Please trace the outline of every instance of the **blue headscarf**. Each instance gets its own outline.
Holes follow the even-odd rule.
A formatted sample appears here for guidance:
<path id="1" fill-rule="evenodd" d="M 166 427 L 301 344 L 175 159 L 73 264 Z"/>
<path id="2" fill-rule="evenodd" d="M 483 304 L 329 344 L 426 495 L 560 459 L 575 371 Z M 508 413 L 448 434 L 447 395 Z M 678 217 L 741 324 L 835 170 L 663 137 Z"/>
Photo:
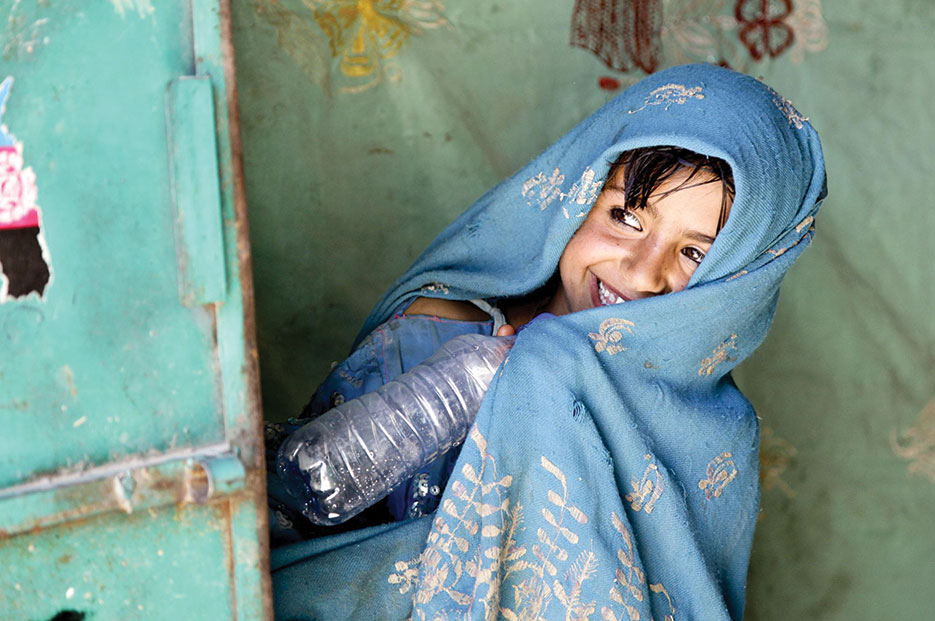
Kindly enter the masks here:
<path id="1" fill-rule="evenodd" d="M 825 194 L 825 173 L 818 135 L 788 101 L 754 78 L 707 64 L 672 68 L 647 77 L 595 113 L 511 178 L 494 188 L 442 233 L 376 307 L 360 333 L 366 335 L 406 301 L 420 295 L 454 299 L 501 298 L 525 294 L 543 285 L 554 273 L 563 249 L 589 212 L 611 164 L 623 150 L 668 144 L 724 159 L 731 167 L 737 192 L 727 222 L 683 292 L 591 309 L 532 324 L 521 333 L 486 397 L 435 515 L 418 521 L 347 534 L 280 551 L 274 556 L 277 608 L 283 616 L 361 617 L 466 618 L 593 618 L 598 619 L 741 618 L 745 581 L 758 505 L 758 425 L 753 408 L 735 386 L 728 372 L 760 345 L 771 322 L 782 276 L 812 238 L 815 214 Z"/>

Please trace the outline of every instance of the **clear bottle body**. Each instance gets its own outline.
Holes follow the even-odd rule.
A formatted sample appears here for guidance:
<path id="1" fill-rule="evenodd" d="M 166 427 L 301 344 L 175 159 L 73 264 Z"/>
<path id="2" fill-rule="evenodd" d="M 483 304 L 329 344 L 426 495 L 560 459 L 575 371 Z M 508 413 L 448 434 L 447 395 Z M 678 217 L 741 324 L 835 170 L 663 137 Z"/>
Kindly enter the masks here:
<path id="1" fill-rule="evenodd" d="M 430 358 L 374 391 L 333 408 L 291 434 L 279 449 L 278 475 L 286 480 L 290 492 L 302 501 L 302 513 L 315 524 L 332 525 L 341 523 L 383 498 L 422 467 L 463 440 L 474 419 L 495 372 L 505 358 L 516 338 L 468 334 L 457 337 L 446 343 Z"/>

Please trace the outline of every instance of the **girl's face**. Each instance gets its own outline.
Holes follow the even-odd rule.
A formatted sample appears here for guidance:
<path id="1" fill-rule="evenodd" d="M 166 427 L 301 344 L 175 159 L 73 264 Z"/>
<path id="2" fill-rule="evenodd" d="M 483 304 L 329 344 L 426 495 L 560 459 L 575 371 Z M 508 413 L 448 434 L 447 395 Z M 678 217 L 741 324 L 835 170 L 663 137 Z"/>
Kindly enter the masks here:
<path id="1" fill-rule="evenodd" d="M 709 175 L 698 174 L 682 188 L 672 191 L 684 182 L 689 173 L 687 168 L 675 173 L 651 195 L 645 208 L 630 212 L 625 206 L 622 166 L 614 179 L 606 185 L 586 219 L 565 248 L 559 262 L 560 282 L 547 310 L 557 316 L 599 306 L 620 303 L 682 290 L 714 241 L 722 202 L 722 183 Z"/>

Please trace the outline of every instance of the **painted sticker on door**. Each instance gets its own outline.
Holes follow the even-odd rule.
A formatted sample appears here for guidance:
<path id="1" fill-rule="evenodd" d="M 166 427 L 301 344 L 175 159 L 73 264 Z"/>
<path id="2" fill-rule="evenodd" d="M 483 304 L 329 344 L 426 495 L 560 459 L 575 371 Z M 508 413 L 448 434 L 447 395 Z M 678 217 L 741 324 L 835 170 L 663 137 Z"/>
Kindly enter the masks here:
<path id="1" fill-rule="evenodd" d="M 2 122 L 13 84 L 13 77 L 7 77 L 0 85 L 0 303 L 36 294 L 41 298 L 50 280 L 49 256 L 42 231 L 40 207 L 37 202 L 38 192 L 35 173 L 31 167 L 24 167 L 23 144 L 18 142 Z"/>

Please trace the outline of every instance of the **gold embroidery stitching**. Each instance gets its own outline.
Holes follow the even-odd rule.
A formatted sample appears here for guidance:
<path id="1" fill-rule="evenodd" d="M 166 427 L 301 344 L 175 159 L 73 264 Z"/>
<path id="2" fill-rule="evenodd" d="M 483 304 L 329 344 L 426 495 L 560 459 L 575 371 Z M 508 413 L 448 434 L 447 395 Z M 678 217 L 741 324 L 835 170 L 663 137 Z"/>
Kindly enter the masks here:
<path id="1" fill-rule="evenodd" d="M 620 318 L 609 318 L 601 323 L 598 332 L 590 332 L 589 337 L 595 341 L 594 350 L 599 353 L 606 351 L 611 356 L 626 350 L 626 347 L 620 343 L 624 336 L 623 332 L 625 331 L 632 335 L 635 324 L 628 320 Z"/>
<path id="2" fill-rule="evenodd" d="M 633 539 L 629 529 L 616 513 L 612 512 L 611 516 L 613 526 L 620 534 L 627 549 L 618 548 L 617 559 L 626 572 L 618 566 L 615 571 L 615 581 L 619 586 L 613 585 L 608 592 L 611 600 L 621 605 L 631 621 L 638 621 L 640 617 L 639 611 L 629 602 L 631 598 L 637 602 L 643 602 L 643 587 L 645 583 L 645 573 L 635 564 Z M 605 621 L 621 621 L 624 617 L 617 617 L 610 606 L 603 606 L 601 611 L 602 617 Z"/>
<path id="3" fill-rule="evenodd" d="M 635 511 L 645 510 L 646 514 L 651 514 L 656 502 L 661 496 L 664 489 L 663 480 L 656 463 L 652 459 L 652 454 L 647 454 L 643 457 L 649 462 L 640 481 L 632 477 L 631 484 L 634 491 L 625 495 L 625 499 L 631 503 L 631 507 Z"/>
<path id="4" fill-rule="evenodd" d="M 790 100 L 783 97 L 775 91 L 770 89 L 774 96 L 773 102 L 785 117 L 789 123 L 797 129 L 802 129 L 804 125 L 809 119 L 797 111 Z"/>
<path id="5" fill-rule="evenodd" d="M 737 334 L 735 333 L 715 348 L 711 355 L 702 360 L 698 373 L 701 376 L 710 376 L 718 365 L 726 360 L 730 360 L 729 353 L 736 349 Z"/>
<path id="6" fill-rule="evenodd" d="M 431 293 L 441 293 L 445 295 L 449 295 L 449 290 L 447 286 L 441 283 L 436 282 L 429 285 L 426 285 L 421 288 L 421 292 L 424 294 Z"/>
<path id="7" fill-rule="evenodd" d="M 403 594 L 413 591 L 414 618 L 427 620 L 426 612 L 419 607 L 444 594 L 463 608 L 452 613 L 459 618 L 478 616 L 488 619 L 503 618 L 509 620 L 553 618 L 587 619 L 597 611 L 597 601 L 583 601 L 583 584 L 598 573 L 598 561 L 592 547 L 582 549 L 581 537 L 574 529 L 575 525 L 590 522 L 585 512 L 571 503 L 567 477 L 561 468 L 544 456 L 540 456 L 540 466 L 554 478 L 555 485 L 545 485 L 548 503 L 539 510 L 546 527 L 536 528 L 537 544 L 517 545 L 516 534 L 525 520 L 519 503 L 511 507 L 510 498 L 503 495 L 513 483 L 509 474 L 497 481 L 496 460 L 487 451 L 487 442 L 475 427 L 468 436 L 480 453 L 479 470 L 467 462 L 450 485 L 451 496 L 443 502 L 424 552 L 415 558 L 396 562 L 387 580 Z M 616 512 L 611 512 L 611 522 L 625 544 L 617 550 L 618 565 L 612 569 L 615 580 L 609 591 L 609 599 L 623 607 L 624 615 L 619 617 L 610 606 L 603 606 L 600 611 L 602 619 L 619 621 L 640 619 L 639 605 L 649 596 L 659 596 L 657 603 L 671 612 L 665 619 L 674 621 L 675 608 L 670 595 L 661 583 L 648 583 L 646 574 L 638 563 L 632 533 Z M 523 580 L 513 582 L 513 603 L 511 608 L 500 603 L 501 584 L 512 574 L 526 575 Z M 472 545 L 461 534 L 470 534 L 478 543 L 470 560 L 461 561 Z M 456 589 L 463 577 L 473 579 L 473 587 Z M 556 602 L 562 606 L 564 614 L 547 611 Z M 493 481 L 484 484 L 484 473 L 493 474 Z M 478 524 L 477 517 L 493 518 Z M 483 615 L 475 607 L 483 604 Z"/>
<path id="8" fill-rule="evenodd" d="M 702 93 L 703 87 L 699 86 L 689 88 L 678 84 L 671 83 L 659 87 L 651 91 L 645 99 L 643 106 L 637 109 L 628 111 L 629 114 L 633 114 L 642 110 L 649 106 L 663 105 L 666 112 L 672 104 L 682 105 L 690 99 L 705 99 Z"/>
<path id="9" fill-rule="evenodd" d="M 521 192 L 530 206 L 537 206 L 543 211 L 556 200 L 567 204 L 562 206 L 562 212 L 567 220 L 572 217 L 566 205 L 590 206 L 596 199 L 603 181 L 596 179 L 596 172 L 587 166 L 581 176 L 566 193 L 561 188 L 567 177 L 556 167 L 548 177 L 543 171 L 537 174 L 524 182 Z M 579 218 L 587 215 L 587 211 L 583 209 L 575 213 L 574 217 Z"/>
<path id="10" fill-rule="evenodd" d="M 651 584 L 648 586 L 652 592 L 659 594 L 659 593 L 664 594 L 671 613 L 663 615 L 663 621 L 675 621 L 675 608 L 670 595 L 661 583 Z"/>
<path id="11" fill-rule="evenodd" d="M 699 481 L 698 487 L 705 492 L 705 496 L 707 500 L 720 497 L 725 487 L 738 475 L 738 471 L 732 459 L 732 453 L 728 452 L 723 452 L 709 462 L 706 469 L 706 478 Z"/>
<path id="12" fill-rule="evenodd" d="M 338 375 L 354 387 L 359 389 L 363 384 L 363 379 L 352 376 L 346 369 L 342 368 L 338 370 Z"/>
<path id="13" fill-rule="evenodd" d="M 795 228 L 796 232 L 801 233 L 802 229 L 808 227 L 814 220 L 813 216 L 808 216 L 802 220 Z"/>

